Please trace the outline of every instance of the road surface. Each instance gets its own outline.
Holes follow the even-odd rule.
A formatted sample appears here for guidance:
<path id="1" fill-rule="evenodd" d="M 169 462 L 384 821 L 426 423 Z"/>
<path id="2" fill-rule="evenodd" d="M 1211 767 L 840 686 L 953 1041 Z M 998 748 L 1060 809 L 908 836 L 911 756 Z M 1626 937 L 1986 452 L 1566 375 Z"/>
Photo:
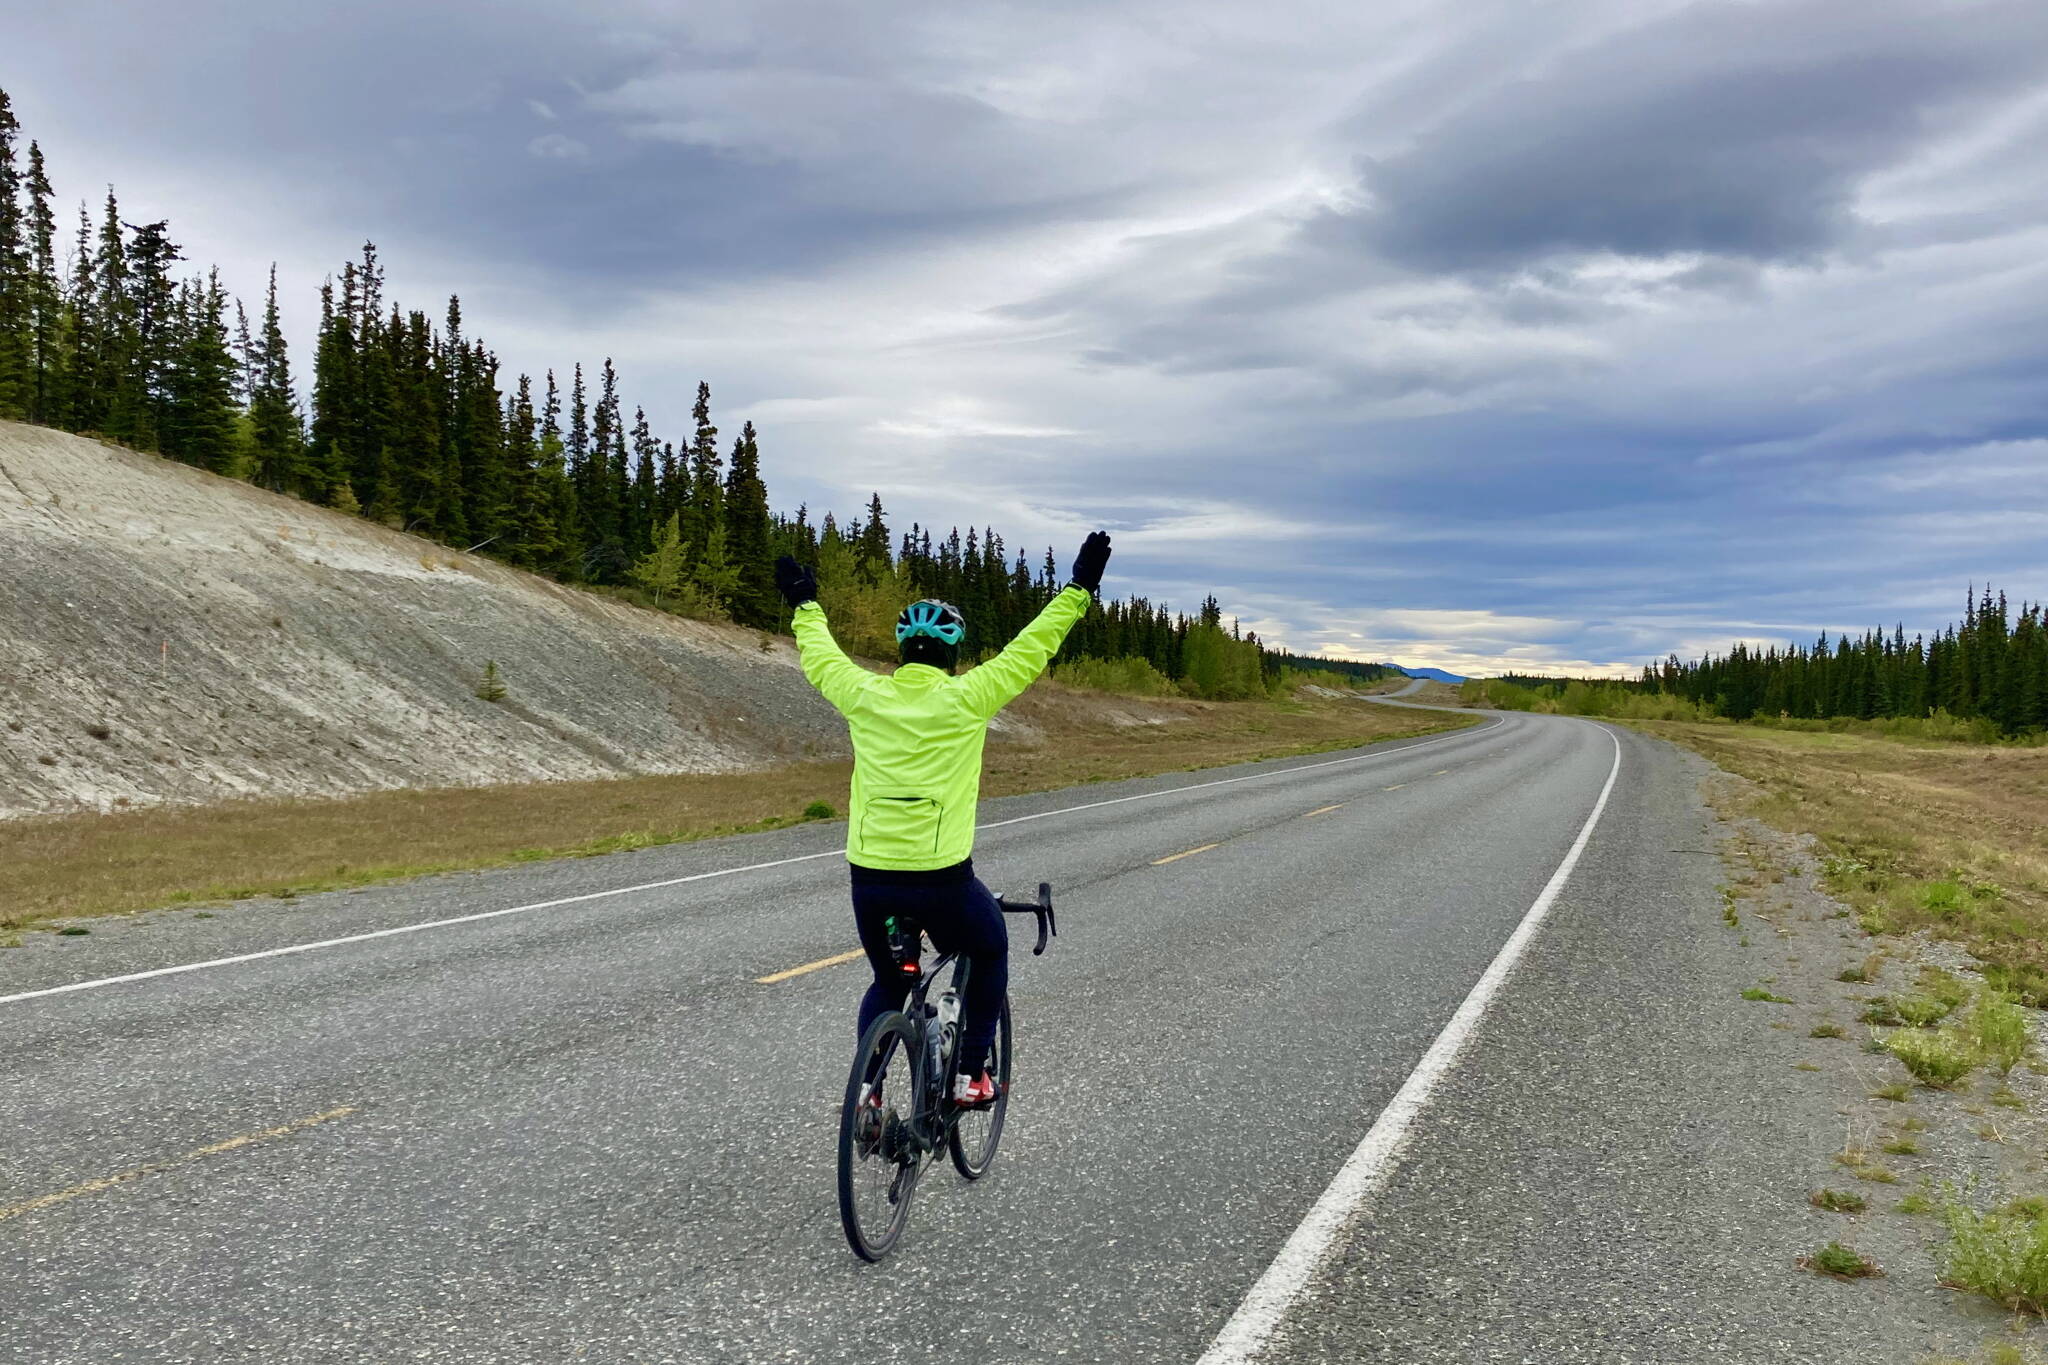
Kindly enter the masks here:
<path id="1" fill-rule="evenodd" d="M 1063 933 L 1045 958 L 1015 957 L 1018 1083 L 996 1172 L 972 1188 L 935 1169 L 895 1257 L 878 1269 L 855 1262 L 840 1239 L 831 1155 L 863 966 L 837 959 L 853 947 L 837 825 L 754 836 L 105 926 L 88 939 L 44 936 L 0 961 L 0 1019 L 10 1044 L 0 1157 L 0 1359 L 12 1361 L 1193 1361 L 1212 1348 L 1311 1211 L 1549 887 L 1549 914 L 1334 1237 L 1282 1290 L 1261 1358 L 1278 1362 L 1862 1360 L 1831 1285 L 1787 1273 L 1800 1214 L 1753 1190 L 1775 1151 L 1771 1096 L 1721 1046 L 1728 960 L 1693 769 L 1658 742 L 1569 717 L 1490 715 L 1472 729 L 1358 751 L 988 802 L 976 861 L 998 890 L 1055 882 Z"/>

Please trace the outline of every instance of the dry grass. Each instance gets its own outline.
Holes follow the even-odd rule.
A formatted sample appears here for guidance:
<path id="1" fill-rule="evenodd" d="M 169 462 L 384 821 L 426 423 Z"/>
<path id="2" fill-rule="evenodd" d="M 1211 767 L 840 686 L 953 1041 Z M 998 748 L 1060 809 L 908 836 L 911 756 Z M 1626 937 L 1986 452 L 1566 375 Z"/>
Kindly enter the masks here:
<path id="1" fill-rule="evenodd" d="M 801 823 L 813 802 L 844 811 L 849 765 L 841 761 L 795 765 L 757 772 L 387 792 L 331 800 L 265 801 L 0 822 L 0 864 L 10 891 L 0 906 L 0 932 L 40 920 L 259 895 L 301 894 L 409 876 L 551 857 L 588 855 Z M 1441 716 L 1350 702 L 1145 703 L 1145 715 L 1172 714 L 1175 723 L 1134 726 L 1118 705 L 1047 684 L 1023 698 L 1012 713 L 1036 732 L 1028 741 L 990 737 L 983 794 L 997 796 L 1351 746 L 1454 727 Z"/>
<path id="2" fill-rule="evenodd" d="M 1907 932 L 1922 928 L 1963 943 L 1984 960 L 1993 981 L 2030 1005 L 2048 1005 L 2048 748 L 1929 743 L 1855 735 L 1793 732 L 1737 725 L 1637 722 L 1641 729 L 1689 746 L 1721 766 L 1755 781 L 1763 790 L 1749 813 L 1778 828 L 1815 833 L 1824 845 L 1829 888 L 1852 904 L 1865 928 L 1873 932 Z"/>

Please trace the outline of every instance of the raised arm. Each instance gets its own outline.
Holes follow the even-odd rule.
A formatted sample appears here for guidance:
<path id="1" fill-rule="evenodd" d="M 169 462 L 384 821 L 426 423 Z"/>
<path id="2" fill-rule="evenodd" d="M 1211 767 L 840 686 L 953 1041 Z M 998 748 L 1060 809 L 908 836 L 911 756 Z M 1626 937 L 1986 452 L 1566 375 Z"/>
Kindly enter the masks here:
<path id="1" fill-rule="evenodd" d="M 872 683 L 875 676 L 852 661 L 835 642 L 822 608 L 814 599 L 796 607 L 793 618 L 793 628 L 799 649 L 801 666 L 807 678 L 823 696 L 842 712 L 848 711 L 859 694 Z"/>
<path id="2" fill-rule="evenodd" d="M 1108 535 L 1098 531 L 1089 536 L 1075 562 L 1072 580 L 995 658 L 972 669 L 960 681 L 961 690 L 975 711 L 986 718 L 995 714 L 1037 678 L 1072 628 L 1087 612 L 1110 552 Z"/>
<path id="3" fill-rule="evenodd" d="M 792 626 L 798 644 L 801 666 L 809 682 L 844 714 L 861 692 L 872 684 L 874 676 L 848 658 L 832 636 L 824 612 L 816 600 L 815 572 L 784 555 L 775 566 L 777 589 L 794 609 Z"/>

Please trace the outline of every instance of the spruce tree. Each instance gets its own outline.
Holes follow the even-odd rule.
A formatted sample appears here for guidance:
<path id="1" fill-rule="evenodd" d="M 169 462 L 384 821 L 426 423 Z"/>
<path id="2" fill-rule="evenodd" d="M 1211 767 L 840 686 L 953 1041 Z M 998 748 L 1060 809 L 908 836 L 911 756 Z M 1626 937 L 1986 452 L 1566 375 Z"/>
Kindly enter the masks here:
<path id="1" fill-rule="evenodd" d="M 170 376 L 181 346 L 177 287 L 171 268 L 183 258 L 181 248 L 169 239 L 167 219 L 127 227 L 134 237 L 125 250 L 129 281 L 130 342 L 125 366 L 116 382 L 108 434 L 145 450 L 158 449 L 160 429 L 170 402 Z"/>
<path id="2" fill-rule="evenodd" d="M 239 297 L 235 300 L 235 322 L 233 346 L 236 366 L 234 378 L 234 396 L 237 406 L 246 409 L 254 395 L 257 367 L 256 345 L 246 308 Z"/>
<path id="3" fill-rule="evenodd" d="M 440 537 L 453 543 L 467 543 L 472 539 L 468 522 L 470 473 L 465 466 L 470 457 L 470 422 L 473 412 L 467 396 L 474 379 L 471 374 L 473 356 L 463 332 L 459 298 L 451 295 L 446 312 L 446 332 L 431 342 L 433 394 L 440 421 L 439 450 L 440 460 L 439 477 L 445 496 L 438 517 Z"/>
<path id="4" fill-rule="evenodd" d="M 413 310 L 407 314 L 394 376 L 397 396 L 396 428 L 401 455 L 398 461 L 398 507 L 404 528 L 442 539 L 453 538 L 459 518 L 458 494 L 448 481 L 446 460 L 443 453 L 442 386 L 436 342 L 424 311 Z"/>
<path id="5" fill-rule="evenodd" d="M 133 395 L 123 396 L 136 363 L 133 314 L 126 246 L 116 198 L 110 187 L 103 211 L 105 216 L 98 229 L 98 246 L 93 258 L 94 311 L 98 319 L 96 369 L 98 396 L 95 401 L 98 430 L 117 439 L 125 439 L 133 425 L 132 412 L 122 410 L 124 402 L 132 407 Z"/>
<path id="6" fill-rule="evenodd" d="M 324 281 L 320 292 L 321 320 L 315 349 L 309 462 L 307 472 L 310 497 L 338 508 L 357 503 L 350 482 L 350 460 L 347 444 L 355 344 L 353 325 L 353 264 L 344 269 L 345 304 L 338 307 L 332 279 Z"/>
<path id="7" fill-rule="evenodd" d="M 397 370 L 403 341 L 396 335 L 401 324 L 396 309 L 388 320 L 383 307 L 383 270 L 373 243 L 365 242 L 356 275 L 356 356 L 352 398 L 348 412 L 351 486 L 366 516 L 392 526 L 402 525 L 399 463 L 404 459 L 403 438 L 397 434 Z"/>
<path id="8" fill-rule="evenodd" d="M 693 436 L 689 454 L 689 489 L 681 521 L 687 554 L 694 563 L 702 555 L 711 530 L 722 523 L 722 492 L 719 472 L 721 463 L 717 445 L 718 430 L 710 421 L 710 392 L 708 384 L 700 381 L 693 409 Z"/>
<path id="9" fill-rule="evenodd" d="M 859 538 L 856 553 L 861 570 L 871 582 L 877 582 L 891 570 L 889 531 L 884 518 L 881 500 L 877 491 L 871 497 L 867 516 Z"/>
<path id="10" fill-rule="evenodd" d="M 582 466 L 577 492 L 589 542 L 585 555 L 586 571 L 593 582 L 617 583 L 630 563 L 622 538 L 621 505 L 613 463 L 621 458 L 614 449 L 622 445 L 616 371 L 610 358 L 606 358 L 601 373 L 599 395 L 592 414 L 590 455 Z"/>
<path id="11" fill-rule="evenodd" d="M 571 582 L 580 577 L 583 540 L 574 489 L 565 466 L 566 447 L 561 430 L 561 399 L 554 371 L 548 370 L 539 431 L 537 460 L 542 481 L 550 496 L 553 549 L 545 567 L 557 577 Z"/>
<path id="12" fill-rule="evenodd" d="M 236 473 L 236 432 L 233 405 L 235 363 L 230 353 L 225 315 L 226 294 L 216 269 L 203 282 L 191 281 L 178 291 L 172 320 L 162 324 L 164 362 L 158 434 L 164 455 L 219 473 Z"/>
<path id="13" fill-rule="evenodd" d="M 15 152 L 19 126 L 5 91 L 0 88 L 0 418 L 21 418 L 28 414 L 32 401 L 32 268 L 28 234 L 20 202 L 21 179 Z"/>
<path id="14" fill-rule="evenodd" d="M 507 532 L 502 547 L 505 558 L 522 567 L 544 571 L 551 565 L 557 553 L 555 518 L 556 500 L 543 450 L 536 433 L 537 415 L 533 403 L 530 376 L 521 373 L 507 409 L 504 431 L 505 466 L 510 498 Z"/>
<path id="15" fill-rule="evenodd" d="M 659 496 L 658 467 L 661 445 L 652 432 L 643 408 L 636 407 L 632 435 L 632 449 L 635 465 L 627 510 L 626 542 L 636 554 L 644 554 L 651 546 L 660 523 L 656 515 Z"/>
<path id="16" fill-rule="evenodd" d="M 276 265 L 272 263 L 256 354 L 256 373 L 248 404 L 253 465 L 250 477 L 263 488 L 305 496 L 317 491 L 310 487 L 304 456 L 304 433 L 299 401 L 291 376 L 289 352 L 281 327 L 277 293 Z"/>
<path id="17" fill-rule="evenodd" d="M 725 550 L 735 574 L 730 609 L 736 622 L 764 628 L 779 622 L 782 604 L 775 586 L 769 549 L 770 519 L 767 492 L 760 473 L 756 432 L 749 420 L 735 444 L 723 494 L 723 523 L 726 535 Z"/>
<path id="18" fill-rule="evenodd" d="M 500 541 L 512 528 L 510 513 L 511 482 L 507 470 L 501 416 L 501 395 L 496 382 L 498 359 L 477 340 L 469 348 L 461 400 L 467 412 L 463 424 L 466 443 L 462 464 L 465 519 L 469 538 L 480 547 Z"/>
<path id="19" fill-rule="evenodd" d="M 56 407 L 63 384 L 64 357 L 61 342 L 64 327 L 62 285 L 57 273 L 54 245 L 53 197 L 40 146 L 31 140 L 26 185 L 31 278 L 29 298 L 31 359 L 28 414 L 31 421 L 51 424 L 61 420 Z"/>
<path id="20" fill-rule="evenodd" d="M 88 206 L 81 200 L 68 295 L 64 309 L 65 326 L 59 342 L 67 360 L 56 404 L 59 424 L 73 431 L 96 432 L 104 425 L 104 371 L 102 357 L 106 347 L 106 321 L 101 314 L 98 286 L 99 268 L 95 229 Z"/>

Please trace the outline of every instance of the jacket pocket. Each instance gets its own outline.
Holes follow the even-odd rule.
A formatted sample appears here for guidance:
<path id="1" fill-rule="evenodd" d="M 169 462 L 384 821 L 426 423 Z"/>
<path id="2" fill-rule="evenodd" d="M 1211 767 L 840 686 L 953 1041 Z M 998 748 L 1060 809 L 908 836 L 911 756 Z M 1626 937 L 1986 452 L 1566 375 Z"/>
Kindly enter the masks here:
<path id="1" fill-rule="evenodd" d="M 922 797 L 899 798 L 874 798 L 867 801 L 862 812 L 860 843 L 863 850 L 872 855 L 892 859 L 911 859 L 937 852 L 941 835 L 942 807 L 936 800 Z"/>

